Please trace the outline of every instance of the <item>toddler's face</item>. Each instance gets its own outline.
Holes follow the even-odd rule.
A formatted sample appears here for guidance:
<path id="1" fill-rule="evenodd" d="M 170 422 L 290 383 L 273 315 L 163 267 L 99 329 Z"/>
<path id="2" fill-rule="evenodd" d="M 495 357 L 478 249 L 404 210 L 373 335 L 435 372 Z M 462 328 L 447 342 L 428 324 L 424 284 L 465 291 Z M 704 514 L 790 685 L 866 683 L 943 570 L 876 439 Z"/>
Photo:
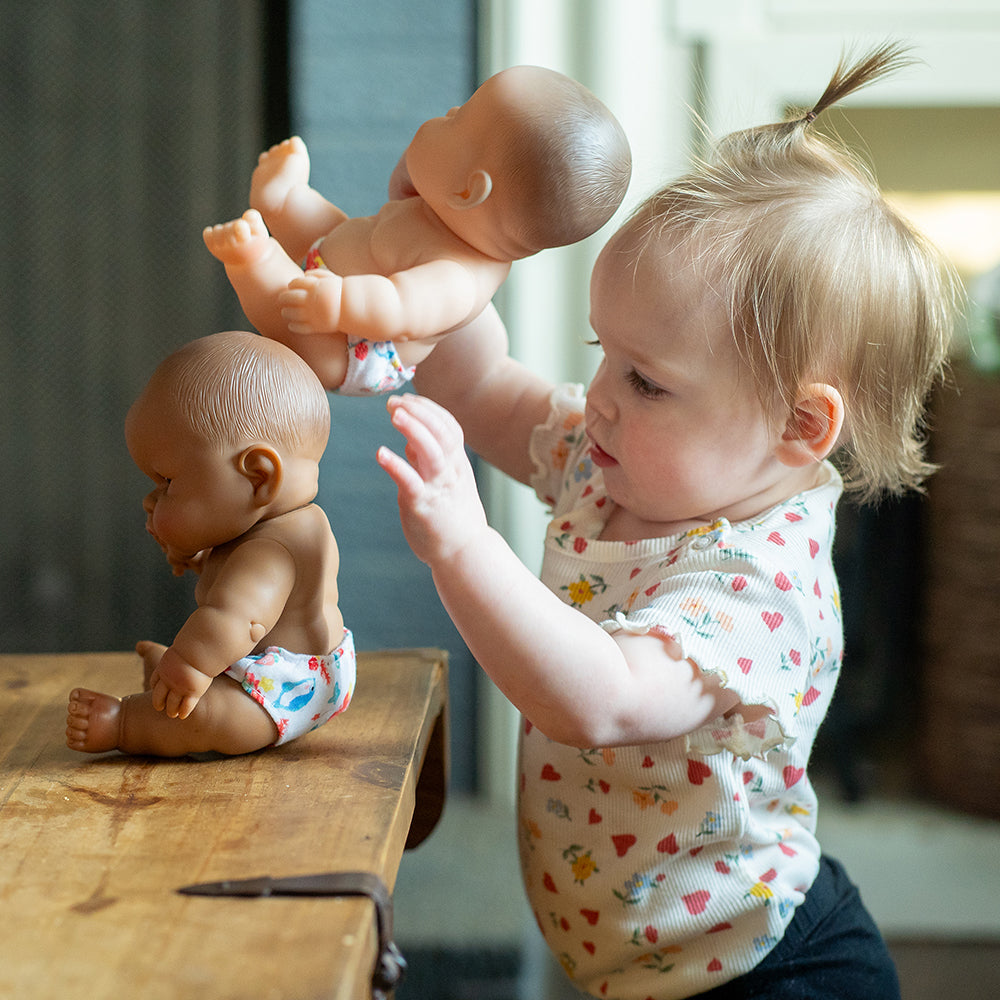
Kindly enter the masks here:
<path id="1" fill-rule="evenodd" d="M 591 288 L 591 322 L 605 354 L 587 396 L 587 426 L 593 442 L 591 459 L 602 468 L 610 497 L 643 525 L 644 537 L 667 535 L 722 516 L 737 521 L 759 512 L 776 501 L 768 498 L 789 471 L 773 455 L 782 430 L 767 423 L 751 375 L 743 369 L 731 329 L 727 308 L 687 251 L 651 242 L 639 251 L 636 239 L 626 231 L 614 236 L 595 264 Z"/>
<path id="2" fill-rule="evenodd" d="M 238 470 L 235 454 L 212 444 L 190 430 L 169 404 L 151 397 L 145 393 L 130 411 L 126 423 L 126 441 L 133 460 L 155 486 L 143 500 L 147 530 L 163 549 L 172 565 L 181 566 L 200 552 L 239 537 L 256 522 L 252 484 Z"/>

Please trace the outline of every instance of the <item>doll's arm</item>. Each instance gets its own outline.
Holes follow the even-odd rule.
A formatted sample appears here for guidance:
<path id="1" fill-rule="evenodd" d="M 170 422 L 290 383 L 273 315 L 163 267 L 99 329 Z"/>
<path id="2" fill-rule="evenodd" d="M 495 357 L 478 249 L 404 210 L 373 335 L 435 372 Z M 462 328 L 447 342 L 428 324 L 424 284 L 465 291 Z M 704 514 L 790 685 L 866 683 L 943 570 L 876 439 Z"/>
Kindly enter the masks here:
<path id="1" fill-rule="evenodd" d="M 237 660 L 251 652 L 271 629 L 280 617 L 295 580 L 295 564 L 288 550 L 272 539 L 254 539 L 241 545 L 230 555 L 198 607 L 186 621 L 161 659 L 149 680 L 154 707 L 172 717 L 187 718 L 215 677 Z"/>
<path id="2" fill-rule="evenodd" d="M 291 333 L 300 334 L 333 331 L 372 341 L 403 341 L 423 339 L 443 333 L 471 319 L 488 301 L 495 287 L 483 287 L 483 281 L 471 267 L 453 260 L 439 259 L 385 276 L 374 274 L 340 276 L 325 270 L 312 270 L 293 280 L 279 297 L 279 307 Z"/>
<path id="3" fill-rule="evenodd" d="M 512 703 L 546 735 L 563 744 L 585 747 L 612 746 L 670 739 L 691 731 L 732 708 L 738 698 L 721 690 L 716 679 L 702 675 L 671 643 L 656 636 L 610 635 L 580 612 L 559 600 L 521 563 L 499 535 L 488 526 L 456 422 L 428 399 L 410 395 L 392 399 L 392 422 L 406 437 L 408 463 L 384 447 L 379 452 L 379 462 L 397 484 L 403 530 L 416 555 L 430 566 L 441 600 L 475 658 Z"/>

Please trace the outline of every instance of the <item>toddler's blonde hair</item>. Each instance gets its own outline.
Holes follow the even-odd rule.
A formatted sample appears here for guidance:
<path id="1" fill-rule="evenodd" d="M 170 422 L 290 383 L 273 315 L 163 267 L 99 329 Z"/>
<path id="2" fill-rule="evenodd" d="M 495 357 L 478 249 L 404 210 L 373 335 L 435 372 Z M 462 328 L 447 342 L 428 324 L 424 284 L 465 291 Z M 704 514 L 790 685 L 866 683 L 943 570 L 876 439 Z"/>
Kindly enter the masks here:
<path id="1" fill-rule="evenodd" d="M 853 63 L 842 59 L 820 100 L 808 113 L 785 122 L 740 131 L 723 138 L 705 161 L 640 205 L 629 222 L 647 241 L 663 237 L 692 250 L 729 305 L 735 337 L 769 415 L 792 408 L 801 385 L 826 381 L 842 392 L 847 416 L 839 454 L 846 486 L 865 501 L 918 488 L 934 468 L 925 458 L 924 415 L 928 394 L 943 372 L 960 296 L 958 281 L 937 250 L 885 201 L 870 170 L 845 148 L 810 127 L 818 114 L 859 88 L 912 62 L 901 45 L 888 42 Z"/>

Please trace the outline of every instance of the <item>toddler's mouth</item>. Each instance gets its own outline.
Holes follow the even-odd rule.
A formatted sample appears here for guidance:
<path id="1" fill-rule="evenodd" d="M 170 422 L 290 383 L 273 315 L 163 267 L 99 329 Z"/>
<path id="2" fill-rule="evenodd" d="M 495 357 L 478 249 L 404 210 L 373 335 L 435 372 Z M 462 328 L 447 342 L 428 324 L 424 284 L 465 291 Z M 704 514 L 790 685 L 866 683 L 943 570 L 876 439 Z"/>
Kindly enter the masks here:
<path id="1" fill-rule="evenodd" d="M 597 466 L 601 468 L 605 468 L 617 464 L 617 461 L 610 455 L 592 438 L 590 438 L 590 454 L 592 459 Z"/>

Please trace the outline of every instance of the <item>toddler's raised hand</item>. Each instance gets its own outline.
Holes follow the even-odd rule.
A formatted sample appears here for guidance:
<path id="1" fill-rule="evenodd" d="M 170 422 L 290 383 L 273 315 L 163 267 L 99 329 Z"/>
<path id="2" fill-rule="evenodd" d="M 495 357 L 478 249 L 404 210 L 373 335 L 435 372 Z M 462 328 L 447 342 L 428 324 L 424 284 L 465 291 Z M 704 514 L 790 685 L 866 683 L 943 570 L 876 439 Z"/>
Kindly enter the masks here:
<path id="1" fill-rule="evenodd" d="M 407 540 L 417 557 L 432 566 L 439 560 L 446 559 L 466 546 L 477 533 L 487 528 L 486 516 L 477 490 L 474 474 L 464 449 L 461 427 L 449 412 L 429 399 L 413 394 L 390 397 L 387 403 L 393 425 L 406 439 L 405 460 L 384 446 L 378 450 L 378 462 L 397 485 L 401 522 Z"/>

